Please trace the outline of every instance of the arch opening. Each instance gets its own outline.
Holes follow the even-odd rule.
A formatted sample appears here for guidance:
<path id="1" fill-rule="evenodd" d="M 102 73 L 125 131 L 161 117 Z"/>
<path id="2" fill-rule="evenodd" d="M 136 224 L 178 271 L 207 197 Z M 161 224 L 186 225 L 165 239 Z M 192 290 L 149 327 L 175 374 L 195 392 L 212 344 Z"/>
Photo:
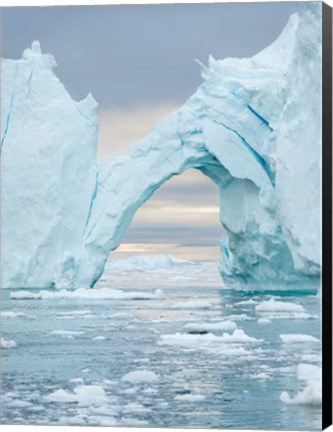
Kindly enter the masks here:
<path id="1" fill-rule="evenodd" d="M 143 256 L 152 257 L 162 255 L 172 256 L 177 259 L 195 261 L 200 260 L 217 262 L 219 255 L 219 241 L 223 231 L 219 216 L 219 196 L 218 187 L 197 169 L 190 169 L 185 172 L 168 180 L 138 209 L 125 233 L 121 243 L 117 249 L 109 255 L 109 260 L 118 259 L 125 259 L 131 256 Z"/>

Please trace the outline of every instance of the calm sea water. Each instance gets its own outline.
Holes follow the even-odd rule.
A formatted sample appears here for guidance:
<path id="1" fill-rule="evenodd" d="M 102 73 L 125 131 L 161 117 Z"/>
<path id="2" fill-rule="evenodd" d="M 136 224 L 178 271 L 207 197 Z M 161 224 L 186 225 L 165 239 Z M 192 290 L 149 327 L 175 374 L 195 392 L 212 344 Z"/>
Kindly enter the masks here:
<path id="1" fill-rule="evenodd" d="M 321 429 L 321 407 L 316 397 L 321 360 L 320 327 L 320 297 L 315 295 L 298 295 L 287 291 L 261 294 L 223 289 L 215 264 L 162 263 L 161 268 L 130 263 L 126 265 L 111 267 L 93 291 L 81 290 L 73 294 L 32 291 L 23 295 L 17 290 L 2 290 L 2 344 L 2 424 L 38 424 L 179 427 L 245 428 L 314 430 Z"/>

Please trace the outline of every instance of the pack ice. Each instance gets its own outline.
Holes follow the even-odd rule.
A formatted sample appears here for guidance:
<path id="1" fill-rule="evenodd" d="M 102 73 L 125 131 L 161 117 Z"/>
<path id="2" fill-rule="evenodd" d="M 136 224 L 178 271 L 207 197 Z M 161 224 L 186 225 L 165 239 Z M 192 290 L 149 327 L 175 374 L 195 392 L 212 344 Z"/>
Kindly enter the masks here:
<path id="1" fill-rule="evenodd" d="M 73 101 L 52 70 L 56 64 L 52 55 L 42 54 L 39 43 L 35 42 L 23 53 L 22 60 L 2 60 L 1 129 L 2 180 L 2 288 L 65 288 L 92 287 L 100 277 L 110 253 L 117 248 L 137 209 L 169 178 L 191 168 L 196 168 L 218 185 L 220 193 L 220 219 L 227 235 L 221 241 L 220 271 L 226 285 L 252 285 L 313 284 L 319 281 L 321 265 L 321 195 L 320 191 L 321 155 L 321 3 L 299 3 L 299 12 L 292 16 L 279 38 L 265 50 L 250 58 L 227 58 L 221 61 L 210 58 L 208 66 L 201 65 L 203 83 L 181 108 L 156 125 L 146 138 L 132 146 L 127 154 L 96 163 L 96 149 L 98 131 L 97 104 L 91 95 L 79 102 Z"/>

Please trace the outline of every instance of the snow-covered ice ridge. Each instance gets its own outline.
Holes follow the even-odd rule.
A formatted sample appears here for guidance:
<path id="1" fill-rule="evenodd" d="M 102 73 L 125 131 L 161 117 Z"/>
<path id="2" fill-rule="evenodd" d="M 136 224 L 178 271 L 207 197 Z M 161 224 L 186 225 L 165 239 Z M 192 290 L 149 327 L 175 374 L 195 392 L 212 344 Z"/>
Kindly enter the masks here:
<path id="1" fill-rule="evenodd" d="M 321 266 L 321 197 L 320 193 L 321 169 L 321 3 L 299 3 L 299 12 L 292 16 L 279 38 L 270 46 L 250 59 L 227 58 L 221 61 L 210 58 L 208 66 L 201 66 L 204 82 L 181 108 L 156 125 L 146 138 L 132 146 L 127 154 L 96 163 L 96 148 L 98 133 L 97 104 L 91 95 L 79 102 L 74 102 L 52 71 L 56 61 L 50 54 L 42 54 L 38 41 L 25 51 L 21 60 L 2 60 L 1 129 L 2 175 L 2 287 L 41 288 L 53 287 L 70 289 L 93 286 L 102 274 L 108 256 L 120 243 L 123 235 L 137 209 L 169 178 L 195 167 L 219 186 L 221 206 L 221 221 L 227 234 L 221 241 L 220 270 L 226 285 L 257 285 L 318 282 Z"/>

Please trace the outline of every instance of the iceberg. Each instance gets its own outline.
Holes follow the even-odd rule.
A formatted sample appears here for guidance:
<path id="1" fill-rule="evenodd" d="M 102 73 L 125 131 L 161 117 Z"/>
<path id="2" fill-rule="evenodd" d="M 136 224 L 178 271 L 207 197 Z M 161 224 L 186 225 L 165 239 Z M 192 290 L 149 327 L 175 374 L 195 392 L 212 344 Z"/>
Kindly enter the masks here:
<path id="1" fill-rule="evenodd" d="M 164 182 L 190 168 L 196 168 L 218 185 L 220 193 L 220 219 L 226 233 L 221 242 L 220 271 L 226 286 L 279 286 L 291 284 L 319 284 L 321 265 L 321 3 L 299 3 L 299 11 L 291 17 L 284 31 L 272 45 L 251 58 L 216 60 L 210 56 L 208 66 L 200 65 L 204 81 L 182 107 L 157 124 L 146 138 L 132 146 L 126 154 L 96 162 L 96 149 L 98 131 L 97 104 L 91 95 L 79 102 L 74 102 L 53 72 L 55 64 L 54 56 L 42 54 L 38 41 L 24 52 L 21 60 L 2 60 L 1 129 L 2 188 L 2 288 L 49 288 L 72 289 L 93 287 L 102 274 L 109 256 L 118 246 L 135 213 Z"/>
<path id="2" fill-rule="evenodd" d="M 66 288 L 75 285 L 75 269 L 79 258 L 83 235 L 95 189 L 97 172 L 96 165 L 96 150 L 98 127 L 96 111 L 97 104 L 91 96 L 78 103 L 74 102 L 52 71 L 56 61 L 52 56 L 41 54 L 39 43 L 34 42 L 31 48 L 25 51 L 21 60 L 16 61 L 4 59 L 1 66 L 2 91 L 1 98 L 1 166 L 2 181 L 1 196 L 2 220 L 2 287 L 34 287 L 41 288 L 55 286 Z"/>

